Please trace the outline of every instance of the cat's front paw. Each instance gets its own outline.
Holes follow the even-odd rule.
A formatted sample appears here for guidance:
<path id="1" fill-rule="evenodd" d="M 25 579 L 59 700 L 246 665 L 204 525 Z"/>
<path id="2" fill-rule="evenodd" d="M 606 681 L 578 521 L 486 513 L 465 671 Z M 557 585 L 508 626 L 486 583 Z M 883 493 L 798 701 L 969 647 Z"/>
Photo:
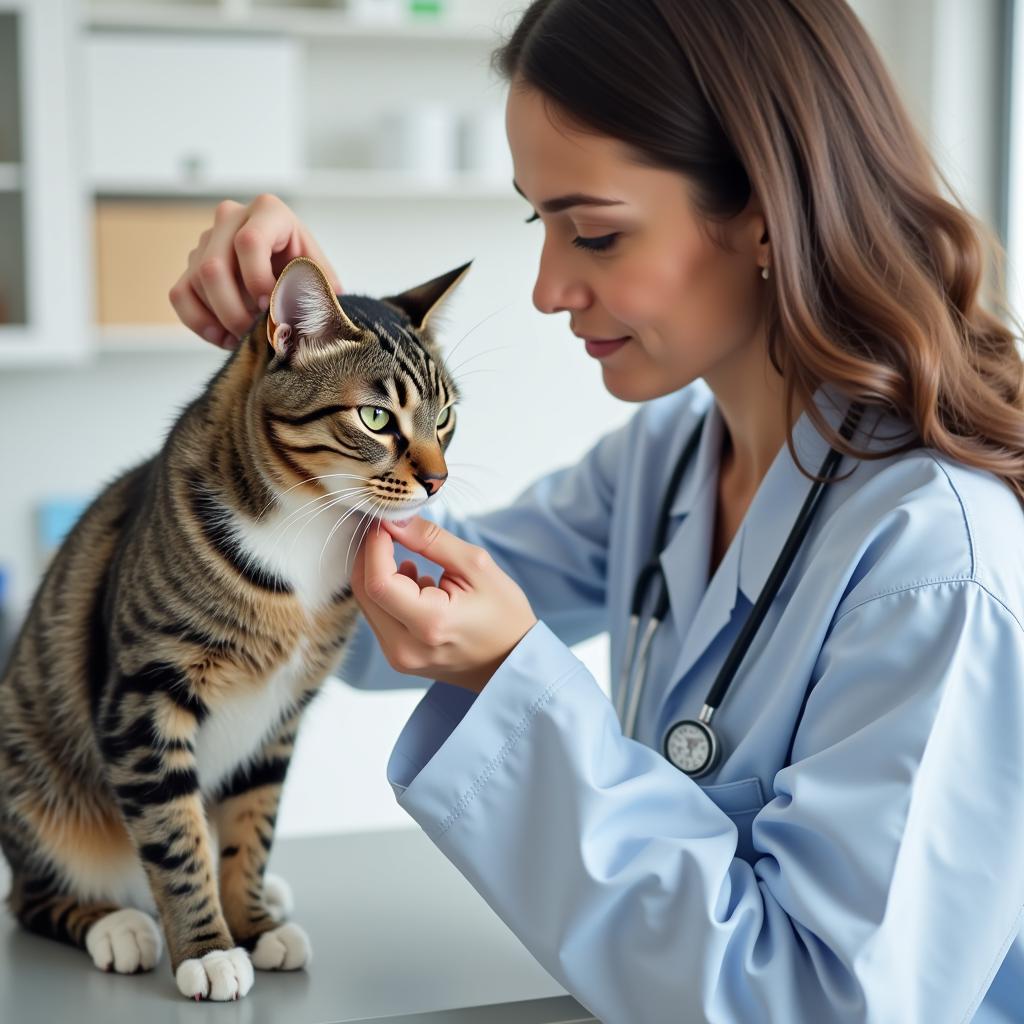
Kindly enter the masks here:
<path id="1" fill-rule="evenodd" d="M 162 940 L 160 931 L 153 919 L 143 912 L 132 908 L 125 908 L 106 915 L 91 926 L 86 934 L 85 946 L 95 965 L 102 970 L 125 974 L 151 970 L 159 960 L 162 950 Z"/>
<path id="2" fill-rule="evenodd" d="M 290 914 L 294 905 L 290 886 L 284 878 L 267 872 L 264 878 L 264 900 L 267 910 L 275 922 L 283 922 Z"/>
<path id="3" fill-rule="evenodd" d="M 198 958 L 184 960 L 178 967 L 175 976 L 179 991 L 187 997 L 198 1000 L 207 998 L 217 1001 L 224 1001 L 236 999 L 247 994 L 252 987 L 254 980 L 253 965 L 246 950 L 238 947 L 230 950 L 217 950 Z"/>
<path id="4" fill-rule="evenodd" d="M 288 923 L 262 934 L 259 938 L 252 952 L 252 963 L 259 970 L 294 970 L 304 968 L 309 964 L 312 955 L 310 942 L 304 930 L 294 923 Z"/>

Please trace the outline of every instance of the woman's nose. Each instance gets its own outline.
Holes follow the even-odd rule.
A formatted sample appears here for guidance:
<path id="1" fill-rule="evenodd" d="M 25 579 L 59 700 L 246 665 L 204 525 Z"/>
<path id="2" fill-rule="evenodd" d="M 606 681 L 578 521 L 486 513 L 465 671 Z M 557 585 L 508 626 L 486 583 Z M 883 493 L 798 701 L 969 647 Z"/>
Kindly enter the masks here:
<path id="1" fill-rule="evenodd" d="M 533 304 L 540 312 L 548 314 L 585 308 L 589 302 L 589 293 L 586 286 L 563 260 L 558 259 L 546 246 L 542 255 L 532 296 Z"/>

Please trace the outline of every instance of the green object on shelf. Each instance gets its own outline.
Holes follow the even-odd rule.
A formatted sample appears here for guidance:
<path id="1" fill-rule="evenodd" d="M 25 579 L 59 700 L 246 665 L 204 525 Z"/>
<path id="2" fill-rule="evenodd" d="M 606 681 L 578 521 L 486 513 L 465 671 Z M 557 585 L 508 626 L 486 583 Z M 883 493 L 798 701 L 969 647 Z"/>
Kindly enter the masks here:
<path id="1" fill-rule="evenodd" d="M 444 4 L 443 0 L 409 0 L 409 5 L 410 13 L 415 16 L 437 16 L 443 13 Z"/>

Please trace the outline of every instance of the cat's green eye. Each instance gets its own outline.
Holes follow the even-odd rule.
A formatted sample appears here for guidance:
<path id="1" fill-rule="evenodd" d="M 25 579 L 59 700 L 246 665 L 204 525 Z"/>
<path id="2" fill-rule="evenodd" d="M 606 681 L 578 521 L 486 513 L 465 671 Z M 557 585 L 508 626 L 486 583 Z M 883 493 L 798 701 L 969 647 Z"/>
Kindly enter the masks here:
<path id="1" fill-rule="evenodd" d="M 444 408 L 439 414 L 436 421 L 436 428 L 443 428 L 448 423 L 451 406 Z"/>
<path id="2" fill-rule="evenodd" d="M 364 406 L 359 408 L 359 415 L 364 424 L 370 429 L 378 432 L 384 429 L 390 421 L 390 415 L 384 408 Z"/>

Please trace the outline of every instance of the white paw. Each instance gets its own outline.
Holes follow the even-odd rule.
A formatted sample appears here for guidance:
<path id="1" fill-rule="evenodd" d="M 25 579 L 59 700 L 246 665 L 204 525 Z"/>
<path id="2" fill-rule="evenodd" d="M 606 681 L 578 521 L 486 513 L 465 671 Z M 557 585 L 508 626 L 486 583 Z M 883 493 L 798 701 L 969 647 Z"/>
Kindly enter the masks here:
<path id="1" fill-rule="evenodd" d="M 254 983 L 253 966 L 245 949 L 238 947 L 230 950 L 219 950 L 208 953 L 201 958 L 188 959 L 182 962 L 177 969 L 175 977 L 180 992 L 187 997 L 197 999 L 206 998 L 217 1001 L 233 1000 L 247 994 Z"/>
<path id="2" fill-rule="evenodd" d="M 293 900 L 290 886 L 284 878 L 273 874 L 267 873 L 264 878 L 264 899 L 268 910 L 275 921 L 280 922 L 287 918 L 293 910 Z"/>
<path id="3" fill-rule="evenodd" d="M 312 954 L 309 940 L 304 930 L 294 923 L 288 923 L 265 933 L 260 936 L 252 953 L 252 963 L 259 970 L 293 970 L 303 968 L 309 964 Z"/>
<path id="4" fill-rule="evenodd" d="M 136 909 L 126 908 L 107 914 L 91 926 L 86 934 L 85 946 L 95 965 L 102 970 L 125 974 L 151 970 L 160 958 L 162 950 L 161 934 L 154 920 L 148 915 Z"/>

